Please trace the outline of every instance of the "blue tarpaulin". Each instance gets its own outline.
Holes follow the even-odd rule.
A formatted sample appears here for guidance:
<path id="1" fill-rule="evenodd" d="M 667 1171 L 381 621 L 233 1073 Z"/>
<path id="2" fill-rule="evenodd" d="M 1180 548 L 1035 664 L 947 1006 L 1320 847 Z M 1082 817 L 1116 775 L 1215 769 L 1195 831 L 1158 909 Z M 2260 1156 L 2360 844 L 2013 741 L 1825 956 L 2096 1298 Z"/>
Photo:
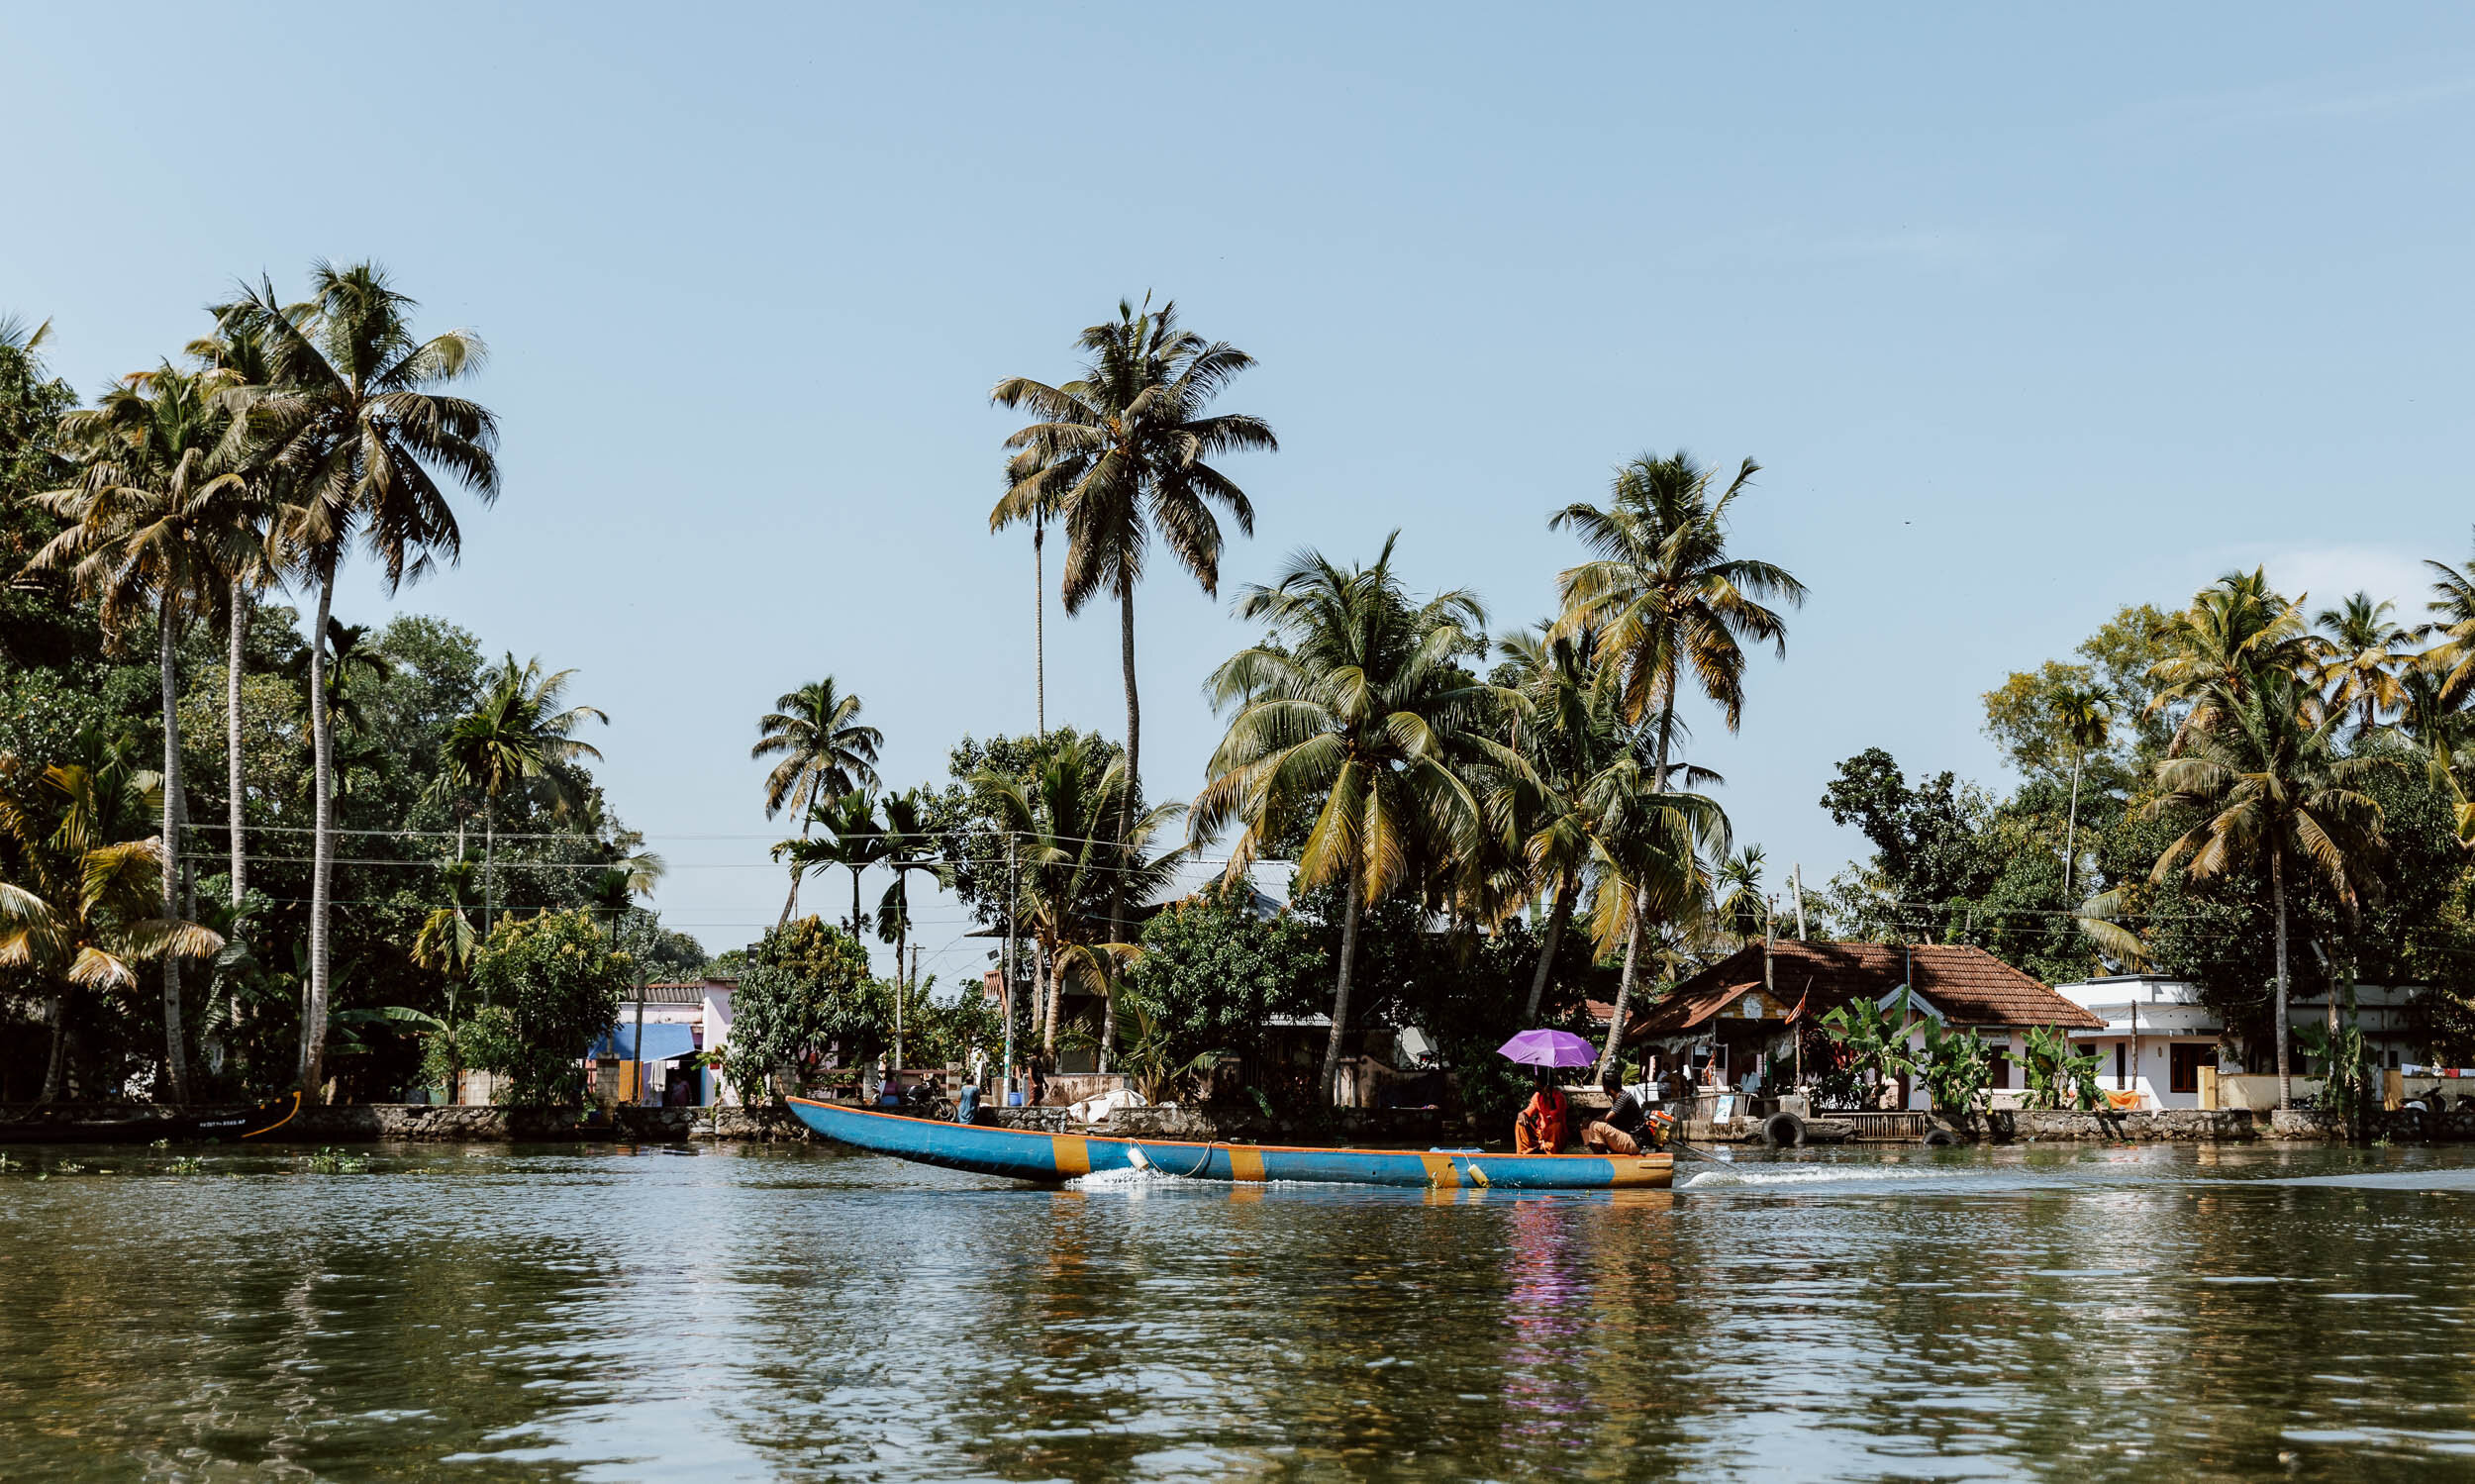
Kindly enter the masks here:
<path id="1" fill-rule="evenodd" d="M 644 1046 L 641 1056 L 636 1054 L 636 1027 L 630 1022 L 618 1026 L 596 1041 L 590 1053 L 595 1059 L 607 1058 L 623 1060 L 661 1061 L 692 1053 L 695 1049 L 693 1027 L 684 1024 L 670 1023 L 648 1023 L 643 1027 Z"/>

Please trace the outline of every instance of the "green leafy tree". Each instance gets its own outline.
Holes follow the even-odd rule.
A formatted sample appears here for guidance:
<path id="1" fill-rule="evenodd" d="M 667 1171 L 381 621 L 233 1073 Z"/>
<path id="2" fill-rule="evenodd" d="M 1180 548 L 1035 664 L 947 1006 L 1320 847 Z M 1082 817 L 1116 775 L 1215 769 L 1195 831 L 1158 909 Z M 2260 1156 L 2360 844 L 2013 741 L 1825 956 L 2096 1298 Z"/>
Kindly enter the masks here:
<path id="1" fill-rule="evenodd" d="M 499 921 L 475 955 L 471 974 L 487 1010 L 459 1036 L 471 1065 L 505 1078 L 504 1100 L 517 1106 L 544 1107 L 580 1105 L 585 1092 L 582 1059 L 593 1042 L 615 1027 L 618 1003 L 632 988 L 635 968 L 628 956 L 615 948 L 588 912 L 560 911 Z"/>
<path id="2" fill-rule="evenodd" d="M 1069 615 L 1103 592 L 1118 599 L 1121 621 L 1121 659 L 1127 711 L 1126 761 L 1131 787 L 1121 799 L 1120 837 L 1131 833 L 1140 782 L 1140 718 L 1135 660 L 1135 596 L 1154 535 L 1208 595 L 1216 594 L 1224 539 L 1215 508 L 1251 536 L 1253 515 L 1243 490 L 1210 461 L 1230 452 L 1278 449 L 1273 430 L 1258 417 L 1207 411 L 1223 390 L 1255 360 L 1227 342 L 1208 342 L 1178 325 L 1173 301 L 1153 312 L 1147 296 L 1141 311 L 1121 300 L 1118 317 L 1086 328 L 1078 343 L 1087 357 L 1082 376 L 1054 387 L 1026 377 L 1007 378 L 991 389 L 992 402 L 1037 418 L 1006 441 L 1015 451 L 1009 491 L 992 514 L 992 530 L 1060 512 L 1068 535 L 1061 593 Z M 1123 929 L 1126 892 L 1114 895 L 1111 920 Z"/>
<path id="3" fill-rule="evenodd" d="M 1191 839 L 1201 844 L 1239 825 L 1229 870 L 1233 880 L 1270 842 L 1312 818 L 1298 856 L 1297 883 L 1303 890 L 1333 880 L 1344 885 L 1343 926 L 1321 1087 L 1327 1100 L 1337 1097 L 1337 1071 L 1348 1019 L 1358 924 L 1365 907 L 1401 891 L 1418 896 L 1450 860 L 1477 850 L 1489 822 L 1470 773 L 1484 764 L 1519 772 L 1521 757 L 1486 734 L 1496 708 L 1527 705 L 1519 693 L 1475 680 L 1457 661 L 1484 652 L 1485 612 L 1473 594 L 1455 589 L 1413 607 L 1391 565 L 1396 532 L 1371 566 L 1342 569 L 1316 552 L 1301 552 L 1272 586 L 1250 586 L 1238 604 L 1240 618 L 1267 625 L 1271 637 L 1224 661 L 1207 685 L 1216 709 L 1234 713 L 1191 816 Z"/>
<path id="4" fill-rule="evenodd" d="M 1127 998 L 1141 1005 L 1164 1065 L 1187 1065 L 1210 1052 L 1234 1058 L 1260 1071 L 1267 1050 L 1266 1028 L 1272 1016 L 1311 1013 L 1332 973 L 1331 956 L 1315 925 L 1294 913 L 1258 919 L 1250 907 L 1251 893 L 1241 885 L 1218 887 L 1167 907 L 1144 924 L 1139 952 L 1127 973 Z"/>
<path id="5" fill-rule="evenodd" d="M 742 1102 L 751 1105 L 769 1100 L 773 1081 L 804 1087 L 837 1045 L 851 1064 L 881 1044 L 890 1020 L 890 1001 L 869 975 L 866 949 L 853 935 L 811 915 L 767 932 L 751 954 L 734 992 L 730 1054 L 724 1069 Z"/>

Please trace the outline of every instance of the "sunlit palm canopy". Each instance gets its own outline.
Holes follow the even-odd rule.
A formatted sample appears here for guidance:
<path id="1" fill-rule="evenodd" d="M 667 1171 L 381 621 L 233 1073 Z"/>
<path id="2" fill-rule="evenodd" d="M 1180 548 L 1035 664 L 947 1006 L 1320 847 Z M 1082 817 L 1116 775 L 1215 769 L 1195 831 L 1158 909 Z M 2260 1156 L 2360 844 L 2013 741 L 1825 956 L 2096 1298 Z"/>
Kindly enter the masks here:
<path id="1" fill-rule="evenodd" d="M 829 676 L 778 697 L 774 710 L 760 719 L 760 740 L 750 748 L 750 758 L 780 757 L 764 783 L 765 814 L 771 819 L 785 808 L 804 818 L 815 804 L 851 792 L 878 789 L 882 783 L 875 766 L 883 741 L 881 731 L 858 721 L 864 706 L 859 696 L 841 691 Z"/>
<path id="2" fill-rule="evenodd" d="M 283 533 L 284 546 L 313 571 L 330 571 L 356 536 L 383 569 L 389 590 L 424 574 L 440 555 L 451 562 L 460 554 L 460 527 L 434 471 L 445 473 L 488 502 L 499 492 L 496 420 L 478 403 L 438 390 L 476 372 L 487 352 L 479 337 L 457 329 L 422 341 L 411 332 L 412 299 L 391 288 L 385 270 L 369 262 L 339 267 L 323 261 L 313 265 L 310 298 L 286 305 L 266 279 L 217 310 L 222 337 L 255 346 L 263 381 L 237 388 L 233 400 L 243 413 L 231 434 L 232 448 L 274 472 L 289 501 Z"/>
<path id="3" fill-rule="evenodd" d="M 1643 454 L 1618 469 L 1607 507 L 1576 503 L 1552 516 L 1550 527 L 1573 529 L 1592 558 L 1558 575 L 1563 609 L 1557 632 L 1595 628 L 1608 660 L 1600 666 L 1602 682 L 1618 691 L 1625 717 L 1634 722 L 1673 718 L 1678 687 L 1687 674 L 1720 709 L 1730 731 L 1740 726 L 1745 643 L 1766 643 L 1785 655 L 1786 621 L 1762 600 L 1776 598 L 1801 606 L 1807 589 L 1775 563 L 1727 554 L 1727 513 L 1760 468 L 1747 457 L 1724 490 L 1712 497 L 1718 474 L 1681 451 L 1663 458 Z"/>
<path id="4" fill-rule="evenodd" d="M 1154 533 L 1208 594 L 1216 592 L 1223 539 L 1215 508 L 1251 536 L 1253 511 L 1243 491 L 1208 460 L 1231 451 L 1278 448 L 1272 430 L 1258 417 L 1206 410 L 1236 375 L 1254 364 L 1252 357 L 1226 343 L 1206 341 L 1177 325 L 1174 302 L 1152 309 L 1147 298 L 1141 310 L 1121 301 L 1119 319 L 1088 327 L 1079 340 L 1087 360 L 1082 377 L 1054 386 L 1021 376 L 999 382 L 990 395 L 998 405 L 1029 412 L 1038 420 L 1009 437 L 1011 487 L 992 513 L 991 529 L 1060 515 L 1069 541 L 1061 578 L 1064 606 L 1075 613 L 1098 592 L 1123 597 L 1139 584 L 1148 537 Z"/>
<path id="5" fill-rule="evenodd" d="M 1208 768 L 1211 780 L 1194 805 L 1189 837 L 1200 844 L 1238 825 L 1228 873 L 1236 879 L 1262 847 L 1312 814 L 1297 869 L 1301 886 L 1353 880 L 1366 901 L 1433 878 L 1440 869 L 1485 847 L 1490 810 L 1470 774 L 1479 767 L 1525 775 L 1530 764 L 1486 730 L 1501 713 L 1527 714 L 1531 703 L 1517 691 L 1477 680 L 1463 661 L 1485 654 L 1485 613 L 1473 594 L 1455 589 L 1413 607 L 1391 565 L 1396 532 L 1371 566 L 1342 569 L 1312 550 L 1296 554 L 1274 584 L 1249 586 L 1237 606 L 1240 618 L 1266 624 L 1270 638 L 1230 657 L 1207 682 L 1207 694 L 1233 720 Z"/>

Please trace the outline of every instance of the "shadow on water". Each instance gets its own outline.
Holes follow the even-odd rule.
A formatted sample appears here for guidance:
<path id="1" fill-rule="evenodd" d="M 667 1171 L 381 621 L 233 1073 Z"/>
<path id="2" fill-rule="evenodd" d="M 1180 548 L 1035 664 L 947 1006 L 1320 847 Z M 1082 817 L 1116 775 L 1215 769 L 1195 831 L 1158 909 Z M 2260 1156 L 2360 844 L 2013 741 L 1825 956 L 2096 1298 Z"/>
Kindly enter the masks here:
<path id="1" fill-rule="evenodd" d="M 14 1151 L 0 1187 L 0 1422 L 9 1478 L 1221 1478 L 1236 1474 L 1639 1478 L 2428 1479 L 2460 1468 L 2475 1444 L 2468 1326 L 2475 1317 L 2475 1157 L 2449 1150 L 2152 1146 L 1809 1152 L 1690 1168 L 1677 1192 L 1523 1193 L 1204 1185 L 1139 1175 L 1035 1190 L 824 1149 L 377 1149 L 357 1168 L 322 1169 L 300 1152 Z"/>

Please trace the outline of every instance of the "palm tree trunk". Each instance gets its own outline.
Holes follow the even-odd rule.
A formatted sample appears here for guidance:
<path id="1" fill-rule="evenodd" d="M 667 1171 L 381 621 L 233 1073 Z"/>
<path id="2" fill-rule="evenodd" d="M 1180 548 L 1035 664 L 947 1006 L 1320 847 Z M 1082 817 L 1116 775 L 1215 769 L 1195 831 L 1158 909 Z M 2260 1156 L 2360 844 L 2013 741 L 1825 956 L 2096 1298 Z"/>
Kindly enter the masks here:
<path id="1" fill-rule="evenodd" d="M 158 611 L 158 648 L 164 745 L 161 887 L 164 919 L 179 918 L 180 831 L 184 818 L 177 710 L 176 651 L 173 590 L 166 584 Z M 185 1104 L 190 1100 L 183 1030 L 180 963 L 176 953 L 166 952 L 162 959 L 162 994 L 166 1080 L 172 1103 Z"/>
<path id="2" fill-rule="evenodd" d="M 1105 1075 L 1110 1069 L 1111 1052 L 1114 1042 L 1114 969 L 1103 981 L 1104 1009 L 1102 1030 L 1097 1058 L 1097 1070 Z"/>
<path id="3" fill-rule="evenodd" d="M 2071 889 L 2076 861 L 2076 807 L 2082 771 L 2082 755 L 2075 753 L 2075 758 L 2066 833 L 2064 899 L 2063 905 L 2067 908 L 2071 906 Z"/>
<path id="4" fill-rule="evenodd" d="M 1044 575 L 1042 549 L 1044 542 L 1044 521 L 1036 516 L 1034 540 L 1035 557 L 1035 612 L 1036 731 L 1044 742 L 1045 734 L 1044 713 Z"/>
<path id="5" fill-rule="evenodd" d="M 1042 1032 L 1042 1056 L 1052 1067 L 1058 1039 L 1061 1007 L 1061 975 L 1057 972 L 1056 955 L 1044 941 L 1040 950 L 1039 970 L 1043 982 L 1044 1006 Z"/>
<path id="6" fill-rule="evenodd" d="M 1526 1024 L 1534 1020 L 1542 1000 L 1543 991 L 1549 980 L 1562 934 L 1567 926 L 1573 909 L 1576 882 L 1567 874 L 1560 878 L 1544 940 L 1525 1008 L 1524 1019 Z"/>
<path id="7" fill-rule="evenodd" d="M 238 910 L 246 890 L 246 876 L 242 682 L 248 618 L 249 593 L 246 582 L 236 577 L 231 584 L 228 625 L 227 726 L 229 873 L 231 904 Z"/>
<path id="8" fill-rule="evenodd" d="M 314 838 L 312 895 L 310 906 L 310 970 L 297 1069 L 305 1096 L 314 1101 L 321 1096 L 329 992 L 331 882 L 334 862 L 332 730 L 326 695 L 326 643 L 335 585 L 335 566 L 330 560 L 319 574 L 319 593 L 310 660 L 310 704 L 314 760 Z"/>
<path id="9" fill-rule="evenodd" d="M 1337 1106 L 1337 1073 L 1349 1006 L 1353 965 L 1363 904 L 1362 885 L 1357 871 L 1352 869 L 1350 873 L 1332 1023 L 1321 1078 L 1328 1105 Z"/>
<path id="10" fill-rule="evenodd" d="M 484 886 L 484 939 L 488 937 L 494 927 L 495 884 L 494 865 L 494 800 L 485 794 L 484 814 L 485 818 L 485 859 L 483 876 Z"/>
<path id="11" fill-rule="evenodd" d="M 1596 1080 L 1603 1084 L 1616 1057 L 1627 1024 L 1632 993 L 1635 978 L 1638 945 L 1642 927 L 1642 912 L 1637 891 L 1629 925 L 1625 962 L 1620 981 L 1620 986 L 1605 1043 L 1596 1070 Z"/>
<path id="12" fill-rule="evenodd" d="M 65 1061 L 65 997 L 55 993 L 48 998 L 46 1005 L 46 1020 L 50 1033 L 50 1041 L 45 1074 L 39 1101 L 45 1103 L 56 1101 L 61 1095 Z"/>
<path id="13" fill-rule="evenodd" d="M 2289 996 L 2287 916 L 2282 849 L 2272 843 L 2270 854 L 2273 901 L 2276 920 L 2275 957 L 2275 1051 L 2280 1090 L 2279 1107 L 2284 1109 L 2292 1107 L 2292 1080 L 2289 1056 L 2288 1003 Z"/>
<path id="14" fill-rule="evenodd" d="M 852 883 L 852 910 L 850 931 L 854 939 L 860 938 L 862 933 L 861 922 L 861 885 L 862 867 L 852 867 L 851 871 Z"/>
<path id="15" fill-rule="evenodd" d="M 1119 802 L 1116 843 L 1122 853 L 1131 837 L 1132 807 L 1139 791 L 1139 712 L 1136 668 L 1134 589 L 1130 580 L 1121 587 L 1121 659 L 1127 711 L 1127 750 L 1125 783 Z M 1112 877 L 1111 898 L 1112 941 L 1126 941 L 1124 891 L 1127 859 L 1121 859 Z"/>

